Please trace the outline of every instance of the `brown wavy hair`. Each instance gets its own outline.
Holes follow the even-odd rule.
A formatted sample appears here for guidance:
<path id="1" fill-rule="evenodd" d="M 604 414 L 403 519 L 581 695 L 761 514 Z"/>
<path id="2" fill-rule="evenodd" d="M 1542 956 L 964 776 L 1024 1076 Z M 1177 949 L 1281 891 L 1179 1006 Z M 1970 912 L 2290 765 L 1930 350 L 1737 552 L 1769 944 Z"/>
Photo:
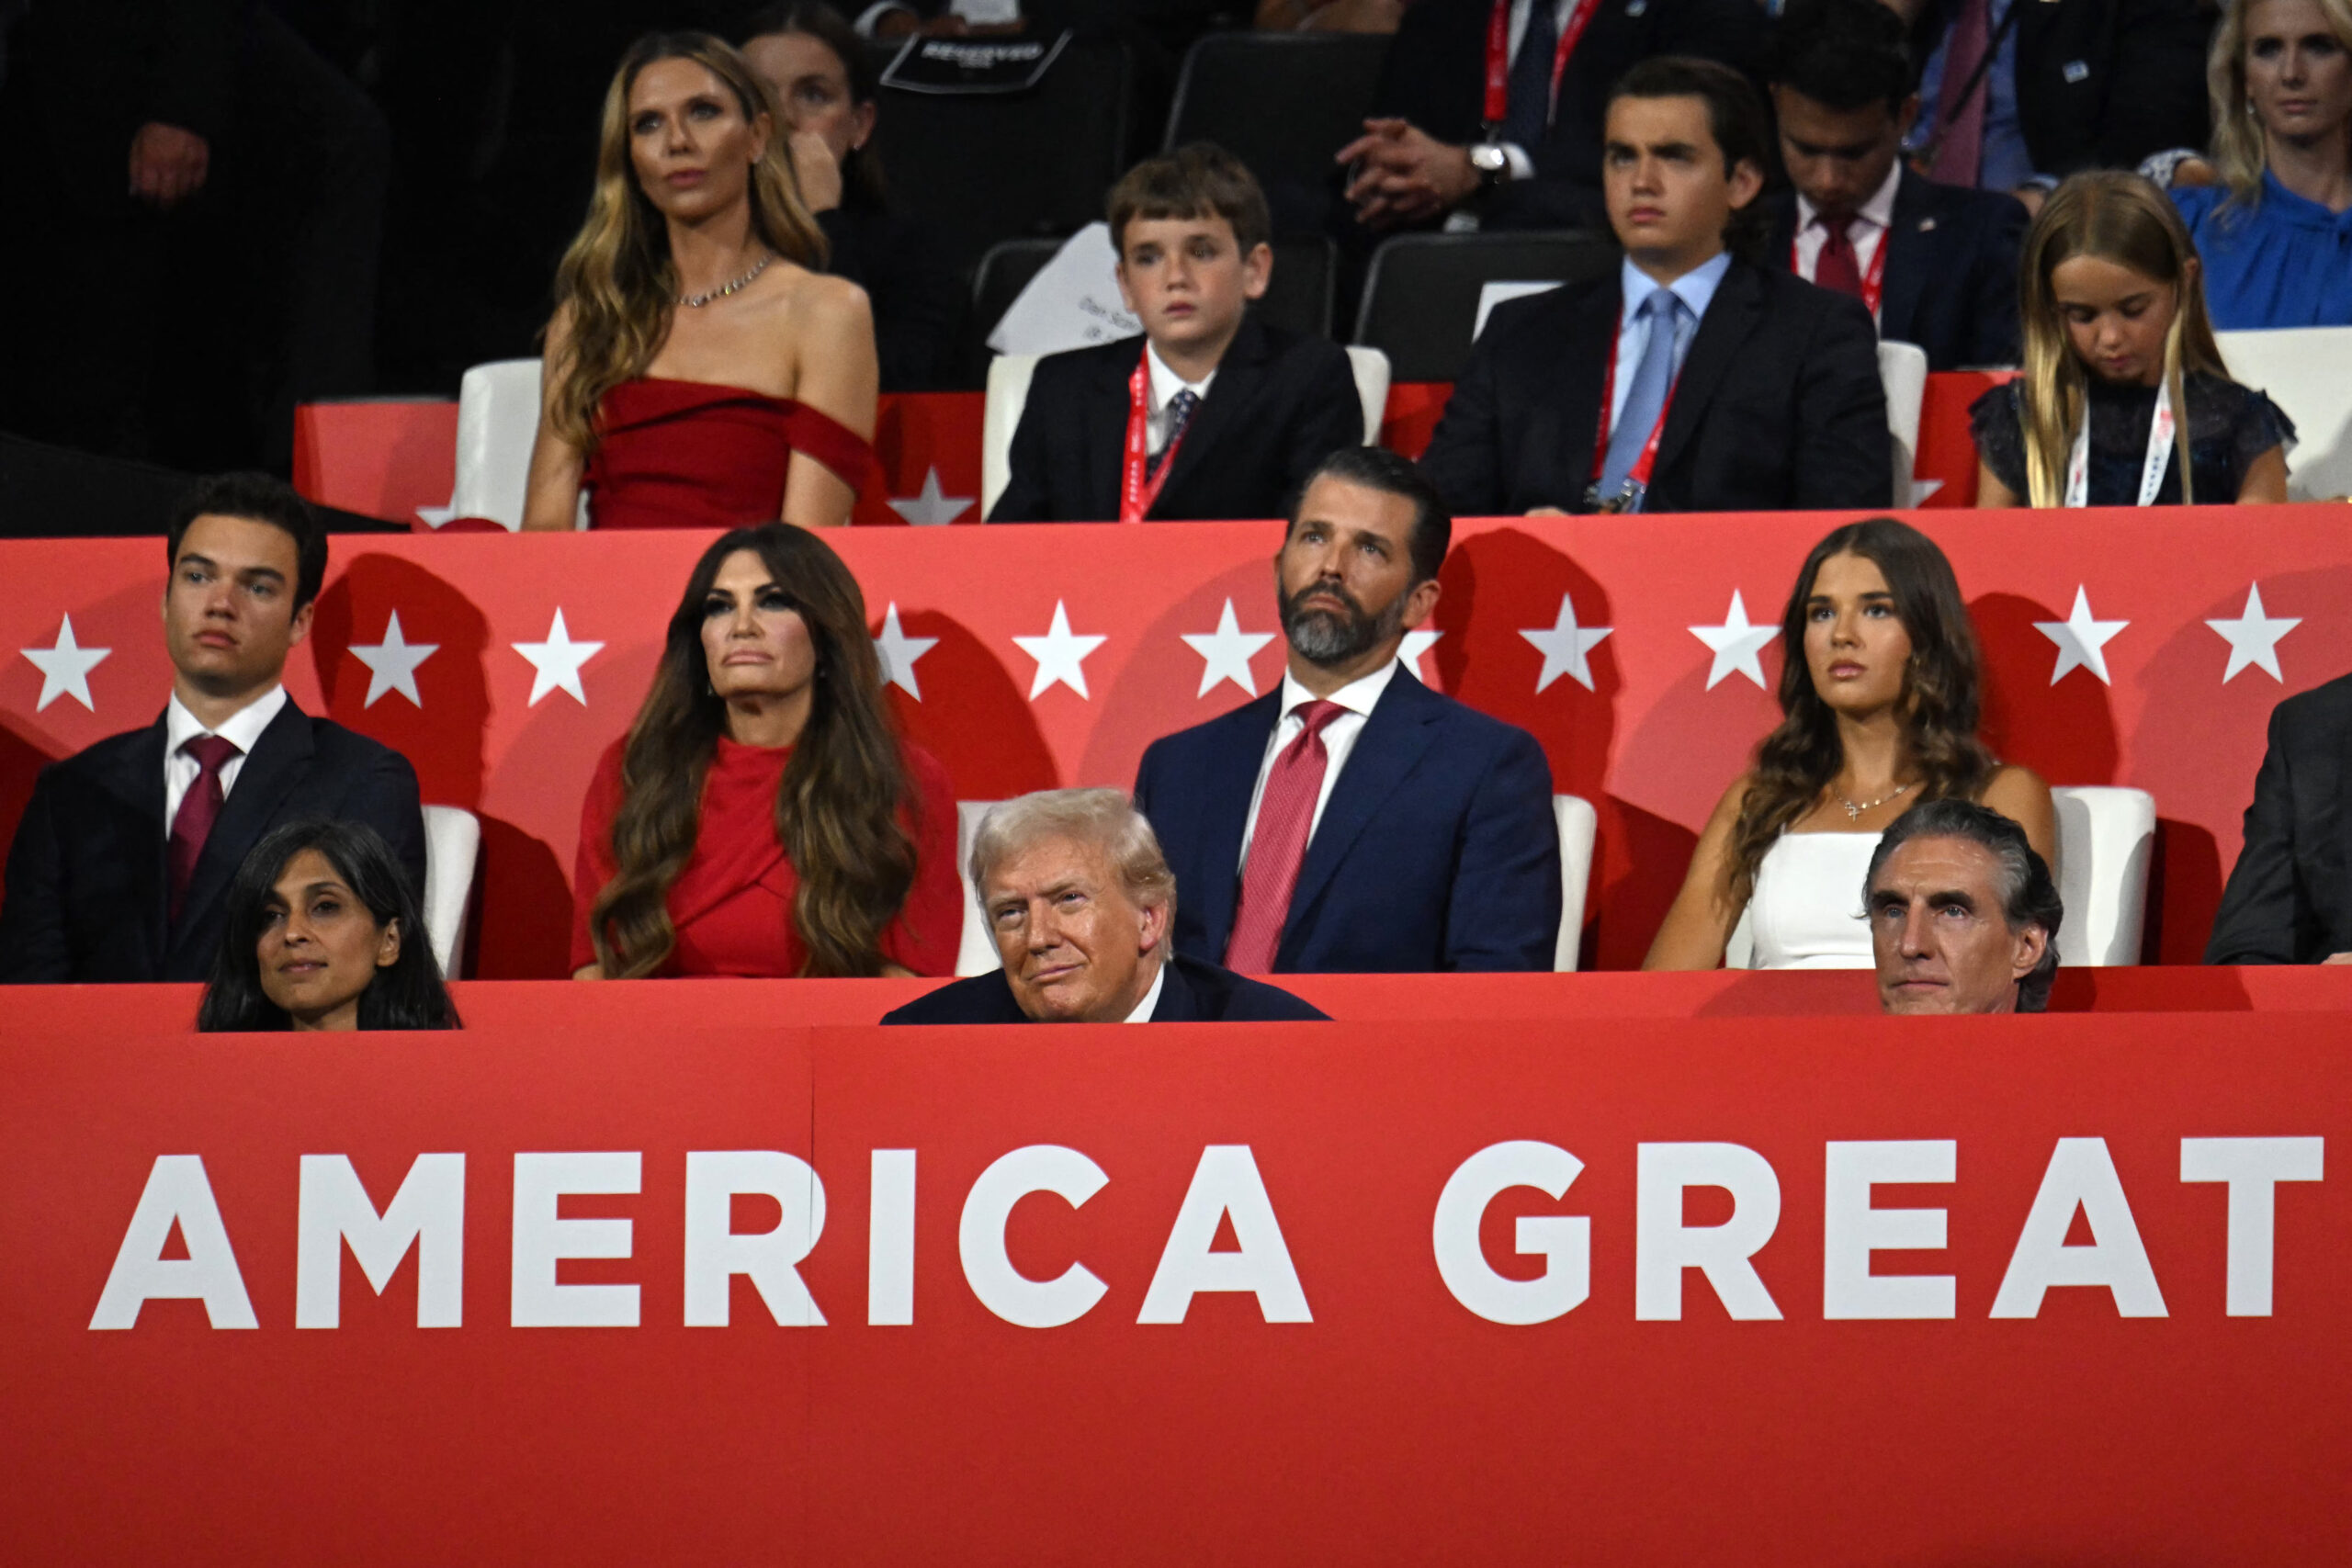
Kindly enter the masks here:
<path id="1" fill-rule="evenodd" d="M 1947 797 L 1975 799 L 1999 765 L 1976 735 L 1980 714 L 1981 660 L 1973 624 L 1951 567 L 1940 548 L 1919 530 L 1889 516 L 1844 525 L 1823 538 L 1807 556 L 1784 610 L 1780 639 L 1783 659 L 1777 694 L 1784 719 L 1759 745 L 1734 834 L 1729 893 L 1736 908 L 1752 894 L 1756 872 L 1773 841 L 1817 803 L 1845 761 L 1835 715 L 1815 689 L 1804 647 L 1807 607 L 1820 567 L 1835 555 L 1851 554 L 1871 561 L 1883 576 L 1912 646 L 1897 710 L 1903 757 L 1920 777 L 1912 803 Z"/>
<path id="2" fill-rule="evenodd" d="M 589 921 L 599 965 L 609 977 L 639 977 L 658 971 L 676 945 L 666 897 L 695 849 L 704 782 L 726 722 L 726 703 L 711 691 L 702 636 L 707 599 L 724 560 L 741 550 L 756 553 L 808 626 L 816 654 L 811 712 L 781 779 L 775 808 L 775 831 L 797 874 L 791 922 L 808 952 L 805 976 L 870 976 L 881 973 L 880 933 L 904 905 L 915 874 L 914 839 L 903 819 L 921 811 L 887 707 L 862 592 L 840 557 L 814 535 L 791 525 L 770 523 L 725 534 L 700 557 L 672 619 L 651 686 L 626 739 L 622 767 L 623 797 L 610 836 L 616 874 L 596 896 Z"/>
<path id="3" fill-rule="evenodd" d="M 649 65 L 673 58 L 691 61 L 711 72 L 733 96 L 747 123 L 767 117 L 772 126 L 748 186 L 752 230 L 777 256 L 812 269 L 824 265 L 826 242 L 801 198 L 785 136 L 775 127 L 765 86 L 735 48 L 704 32 L 662 32 L 641 37 L 625 54 L 606 93 L 602 116 L 596 180 L 586 220 L 559 265 L 555 288 L 559 308 L 570 311 L 569 334 L 547 404 L 552 429 L 585 456 L 597 443 L 595 414 L 606 391 L 644 373 L 666 336 L 680 289 L 664 219 L 639 186 L 631 160 L 628 101 L 636 79 Z"/>

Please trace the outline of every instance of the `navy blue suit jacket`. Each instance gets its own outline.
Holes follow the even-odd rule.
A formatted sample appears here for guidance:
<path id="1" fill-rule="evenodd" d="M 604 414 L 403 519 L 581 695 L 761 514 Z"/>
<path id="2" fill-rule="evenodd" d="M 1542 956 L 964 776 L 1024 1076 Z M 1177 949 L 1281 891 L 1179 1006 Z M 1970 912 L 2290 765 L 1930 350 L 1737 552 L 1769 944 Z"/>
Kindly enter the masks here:
<path id="1" fill-rule="evenodd" d="M 1329 1021 L 1326 1014 L 1286 991 L 1176 953 L 1166 965 L 1164 986 L 1149 1022 L 1183 1022 Z M 945 985 L 885 1015 L 879 1021 L 886 1025 L 1031 1022 L 1019 1008 L 1001 969 Z"/>
<path id="2" fill-rule="evenodd" d="M 1350 751 L 1305 854 L 1273 969 L 1283 972 L 1544 971 L 1552 968 L 1563 900 L 1550 767 L 1532 736 L 1427 689 L 1407 671 L 1394 675 Z M 1143 757 L 1135 791 L 1136 804 L 1152 822 L 1178 881 L 1175 948 L 1186 955 L 1221 963 L 1236 915 L 1244 828 L 1267 745 L 1280 717 L 1280 690 L 1218 718 L 1155 741 Z"/>

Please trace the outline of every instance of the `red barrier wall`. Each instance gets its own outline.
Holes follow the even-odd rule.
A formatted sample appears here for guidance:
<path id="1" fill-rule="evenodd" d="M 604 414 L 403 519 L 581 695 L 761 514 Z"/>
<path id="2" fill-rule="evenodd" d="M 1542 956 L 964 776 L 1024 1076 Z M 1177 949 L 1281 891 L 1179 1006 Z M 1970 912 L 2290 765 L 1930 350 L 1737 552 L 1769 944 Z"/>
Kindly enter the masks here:
<path id="1" fill-rule="evenodd" d="M 0 1312 L 9 1352 L 0 1362 L 0 1558 L 27 1562 L 2315 1562 L 2344 1555 L 2343 1475 L 2352 1461 L 2352 1259 L 2336 1242 L 2352 1215 L 2341 1175 L 2311 1179 L 2352 1114 L 2340 1013 L 1923 1021 L 1824 1031 L 1818 1020 L 1448 1024 L 949 1032 L 762 1027 L 684 1003 L 664 1029 L 581 1026 L 576 1015 L 448 1036 L 188 1038 L 96 1019 L 11 1026 L 11 1092 L 0 1100 Z M 333 1225 L 313 1237 L 337 1326 L 300 1326 L 302 1197 L 332 1190 L 304 1156 L 345 1156 L 372 1213 L 390 1207 L 423 1154 L 462 1156 L 461 1191 L 419 1250 L 379 1262 L 380 1297 Z M 807 1163 L 823 1204 L 720 1193 L 716 1232 L 688 1240 L 692 1152 L 770 1151 Z M 1440 1219 L 1442 1196 L 1474 1156 L 1507 1141 L 1552 1145 L 1574 1178 L 1557 1198 L 1521 1184 Z M 1588 1270 L 1585 1298 L 1536 1322 L 1504 1323 L 1463 1286 L 1462 1250 L 1505 1281 Z M 1091 1163 L 1100 1190 L 977 1201 L 984 1172 L 1042 1145 Z M 793 1228 L 815 1236 L 762 1284 L 723 1273 L 724 1238 Z M 1844 1317 L 1903 1275 L 1951 1280 L 1946 1316 Z M 536 1326 L 552 1288 L 621 1287 L 630 1304 L 604 1326 Z M 1100 1280 L 1099 1297 L 1060 1326 L 1022 1326 L 1031 1290 L 1075 1268 Z M 2209 1181 L 2213 1139 L 2301 1141 L 2234 1153 L 2289 1179 Z M 687 1284 L 718 1258 L 728 1325 L 686 1326 Z M 529 1182 L 575 1150 L 628 1165 L 627 1181 Z M 911 1151 L 911 1206 L 876 1201 L 875 1151 Z M 141 1242 L 131 1221 L 162 1173 L 184 1181 Z M 139 1281 L 184 1290 L 201 1261 L 211 1299 L 143 1299 Z M 1950 1171 L 1888 1175 L 1886 1140 Z M 1860 1200 L 1830 1172 L 1882 1161 Z M 460 1321 L 418 1326 L 428 1292 Z M 824 1321 L 786 1311 L 797 1287 Z"/>

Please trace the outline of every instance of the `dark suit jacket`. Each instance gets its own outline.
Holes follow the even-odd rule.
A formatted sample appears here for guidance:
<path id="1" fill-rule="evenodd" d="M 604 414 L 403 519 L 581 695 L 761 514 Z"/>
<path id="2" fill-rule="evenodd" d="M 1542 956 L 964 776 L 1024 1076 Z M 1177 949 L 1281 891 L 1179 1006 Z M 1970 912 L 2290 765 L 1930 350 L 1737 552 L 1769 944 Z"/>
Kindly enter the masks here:
<path id="1" fill-rule="evenodd" d="M 422 896 L 424 842 L 415 772 L 401 754 L 328 720 L 304 715 L 289 699 L 243 763 L 197 865 L 178 924 L 169 926 L 164 775 L 165 723 L 108 738 L 42 770 L 10 850 L 4 901 L 0 901 L 0 983 L 198 981 L 209 978 L 218 944 L 226 891 L 247 852 L 266 832 L 284 823 L 321 817 L 365 822 L 384 837 Z"/>
<path id="2" fill-rule="evenodd" d="M 2017 26 L 2016 87 L 2021 130 L 2037 170 L 2056 176 L 2095 167 L 2131 167 L 2150 154 L 2171 147 L 2205 147 L 2211 130 L 2204 58 L 2214 24 L 2211 10 L 2196 0 L 2025 0 Z"/>
<path id="3" fill-rule="evenodd" d="M 1723 512 L 1799 509 L 1885 509 L 1893 503 L 1893 453 L 1872 321 L 1860 300 L 1737 260 L 1725 275 L 1690 343 L 1675 390 L 1644 509 L 1649 512 Z M 1590 481 L 1602 389 L 1623 299 L 1620 275 L 1614 269 L 1604 278 L 1505 304 L 1495 310 L 1420 462 L 1458 515 L 1518 514 L 1545 505 L 1577 511 Z"/>
<path id="4" fill-rule="evenodd" d="M 1548 137 L 1527 151 L 1535 166 L 1535 179 L 1506 184 L 1491 193 L 1481 210 L 1483 226 L 1500 228 L 1607 228 L 1600 185 L 1601 141 L 1607 94 L 1631 66 L 1656 54 L 1693 54 L 1716 59 L 1758 77 L 1769 49 L 1770 20 L 1755 0 L 1601 0 L 1562 74 Z M 1442 141 L 1464 145 L 1481 140 L 1488 0 L 1417 0 L 1407 7 L 1375 92 L 1374 114 L 1403 118 Z"/>
<path id="5" fill-rule="evenodd" d="M 946 259 L 945 244 L 921 220 L 904 213 L 846 203 L 817 216 L 829 245 L 828 271 L 859 284 L 866 290 L 873 313 L 881 389 L 889 392 L 924 390 L 940 387 L 952 374 L 969 305 L 966 285 Z"/>
<path id="6" fill-rule="evenodd" d="M 2271 716 L 2267 747 L 2244 820 L 2244 846 L 2225 889 L 2204 957 L 2208 964 L 2315 963 L 2336 952 L 2352 951 L 2352 675 L 2278 703 Z"/>
<path id="7" fill-rule="evenodd" d="M 1213 964 L 1179 954 L 1166 966 L 1164 987 L 1149 1022 L 1326 1021 L 1328 1015 L 1289 993 Z M 881 1024 L 1015 1023 L 1032 1021 L 1021 1011 L 1001 969 L 945 985 L 885 1015 Z"/>
<path id="8" fill-rule="evenodd" d="M 1182 440 L 1149 517 L 1176 520 L 1268 519 L 1283 515 L 1292 491 L 1332 451 L 1363 440 L 1362 407 L 1345 350 L 1325 340 L 1306 339 L 1259 321 L 1252 312 L 1245 317 Z M 1011 450 L 1011 481 L 988 516 L 990 522 L 1114 522 L 1119 517 L 1131 378 L 1143 352 L 1143 339 L 1130 338 L 1047 356 L 1037 365 Z"/>
<path id="9" fill-rule="evenodd" d="M 1394 675 L 1352 746 L 1304 856 L 1273 968 L 1289 972 L 1549 971 L 1563 903 L 1550 766 L 1532 736 L 1427 689 L 1407 671 Z M 1140 764 L 1134 801 L 1151 821 L 1178 882 L 1175 947 L 1189 957 L 1220 961 L 1230 938 L 1239 891 L 1243 833 L 1264 753 L 1280 716 L 1280 690 L 1225 716 L 1153 742 Z"/>
<path id="10" fill-rule="evenodd" d="M 2018 294 L 2018 254 L 2029 218 L 2021 203 L 2005 193 L 1938 184 L 1905 168 L 1900 175 L 1889 234 L 1878 331 L 1884 340 L 1917 344 L 1927 353 L 1931 371 L 2017 364 L 2020 348 Z M 1773 223 L 1769 260 L 1785 271 L 1790 265 L 1797 213 L 1796 196 L 1785 190 L 1770 198 Z"/>

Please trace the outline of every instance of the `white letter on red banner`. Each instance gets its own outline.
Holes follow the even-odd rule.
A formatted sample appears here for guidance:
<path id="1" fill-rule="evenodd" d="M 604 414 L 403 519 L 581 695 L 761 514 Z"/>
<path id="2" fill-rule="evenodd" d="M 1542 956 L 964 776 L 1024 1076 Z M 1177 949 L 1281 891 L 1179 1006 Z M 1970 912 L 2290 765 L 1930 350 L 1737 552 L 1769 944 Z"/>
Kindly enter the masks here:
<path id="1" fill-rule="evenodd" d="M 807 1162 L 779 1150 L 689 1151 L 685 1161 L 684 1324 L 687 1326 L 728 1326 L 729 1319 L 731 1278 L 738 1273 L 750 1277 L 776 1325 L 787 1326 L 822 1325 L 825 1320 L 797 1269 L 822 1234 L 826 1202 L 821 1181 Z M 769 1197 L 780 1205 L 778 1225 L 764 1233 L 743 1234 L 731 1232 L 732 1200 L 739 1193 Z"/>
<path id="2" fill-rule="evenodd" d="M 346 1155 L 302 1155 L 298 1205 L 297 1329 L 339 1327 L 343 1247 L 346 1240 L 370 1287 L 380 1296 L 413 1245 L 417 1253 L 417 1327 L 461 1326 L 465 1156 L 460 1153 L 419 1154 L 380 1217 Z"/>
<path id="3" fill-rule="evenodd" d="M 583 1153 L 517 1153 L 514 1157 L 511 1279 L 511 1322 L 514 1326 L 639 1326 L 638 1284 L 562 1285 L 557 1282 L 558 1260 L 563 1258 L 628 1258 L 633 1253 L 633 1224 L 628 1218 L 560 1219 L 557 1210 L 564 1194 L 637 1194 L 640 1190 L 641 1155 L 637 1152 L 591 1152 Z"/>
<path id="4" fill-rule="evenodd" d="M 199 1155 L 161 1156 L 156 1157 L 89 1325 L 92 1330 L 128 1330 L 135 1325 L 143 1302 L 152 1299 L 200 1299 L 213 1329 L 254 1329 L 259 1327 Z M 190 1256 L 166 1261 L 160 1256 L 176 1222 Z"/>
<path id="5" fill-rule="evenodd" d="M 1515 1224 L 1514 1243 L 1520 1255 L 1545 1257 L 1547 1268 L 1536 1280 L 1513 1280 L 1493 1270 L 1479 1241 L 1483 1217 L 1495 1197 L 1515 1186 L 1535 1189 L 1558 1201 L 1582 1170 L 1582 1163 L 1562 1147 L 1538 1141 L 1508 1141 L 1479 1150 L 1456 1169 L 1441 1193 L 1433 1220 L 1432 1245 L 1439 1273 L 1456 1301 L 1478 1316 L 1503 1325 L 1528 1325 L 1555 1319 L 1585 1302 L 1589 1292 L 1590 1219 L 1585 1216 L 1520 1215 Z"/>
<path id="6" fill-rule="evenodd" d="M 1824 1218 L 1824 1318 L 1828 1319 L 1949 1319 L 1956 1316 L 1956 1281 L 1953 1276 L 1876 1276 L 1871 1272 L 1871 1253 L 1880 1250 L 1943 1250 L 1947 1246 L 1947 1212 L 1941 1209 L 1880 1210 L 1871 1206 L 1872 1184 L 1943 1184 L 1956 1179 L 1956 1142 L 1950 1140 L 1829 1142 L 1826 1149 Z"/>
<path id="7" fill-rule="evenodd" d="M 1782 1316 L 1749 1259 L 1771 1238 L 1781 1212 L 1781 1193 L 1775 1171 L 1758 1152 L 1741 1145 L 1720 1143 L 1644 1143 L 1637 1149 L 1636 1319 L 1670 1322 L 1682 1316 L 1682 1280 L 1686 1269 L 1702 1269 L 1731 1317 L 1736 1320 L 1778 1320 Z M 1728 1190 L 1735 1202 L 1732 1216 L 1718 1227 L 1689 1227 L 1683 1222 L 1685 1188 L 1710 1185 Z"/>
<path id="8" fill-rule="evenodd" d="M 1074 1263 L 1054 1280 L 1039 1282 L 1021 1275 L 1012 1265 L 1004 1247 L 1004 1227 L 1016 1202 L 1032 1192 L 1051 1192 L 1080 1208 L 1107 1183 L 1107 1176 L 1092 1159 L 1079 1151 L 1059 1145 L 1029 1145 L 1002 1156 L 983 1172 L 967 1195 L 959 1224 L 959 1251 L 966 1278 L 976 1297 L 995 1314 L 1017 1325 L 1040 1328 L 1064 1325 L 1091 1311 L 1108 1287 L 1082 1264 Z"/>
<path id="9" fill-rule="evenodd" d="M 2281 1181 L 2318 1181 L 2324 1178 L 2324 1139 L 2315 1136 L 2274 1138 L 2193 1138 L 2181 1140 L 2181 1181 L 2228 1183 L 2226 1315 L 2233 1316 L 2271 1316 L 2274 1281 L 2275 1183 Z"/>
<path id="10" fill-rule="evenodd" d="M 1994 1318 L 2037 1317 L 2045 1290 L 2057 1286 L 2105 1287 L 2110 1291 L 2119 1317 L 2163 1317 L 2168 1314 L 2104 1138 L 2059 1139 L 1989 1314 Z M 2094 1240 L 2089 1247 L 2067 1247 L 2064 1242 L 2078 1205 L 2084 1213 Z"/>
<path id="11" fill-rule="evenodd" d="M 1254 1292 L 1264 1322 L 1311 1323 L 1311 1313 L 1250 1145 L 1205 1146 L 1136 1320 L 1140 1324 L 1181 1324 L 1194 1293 L 1203 1292 Z M 1222 1217 L 1230 1213 L 1238 1251 L 1211 1251 Z"/>

